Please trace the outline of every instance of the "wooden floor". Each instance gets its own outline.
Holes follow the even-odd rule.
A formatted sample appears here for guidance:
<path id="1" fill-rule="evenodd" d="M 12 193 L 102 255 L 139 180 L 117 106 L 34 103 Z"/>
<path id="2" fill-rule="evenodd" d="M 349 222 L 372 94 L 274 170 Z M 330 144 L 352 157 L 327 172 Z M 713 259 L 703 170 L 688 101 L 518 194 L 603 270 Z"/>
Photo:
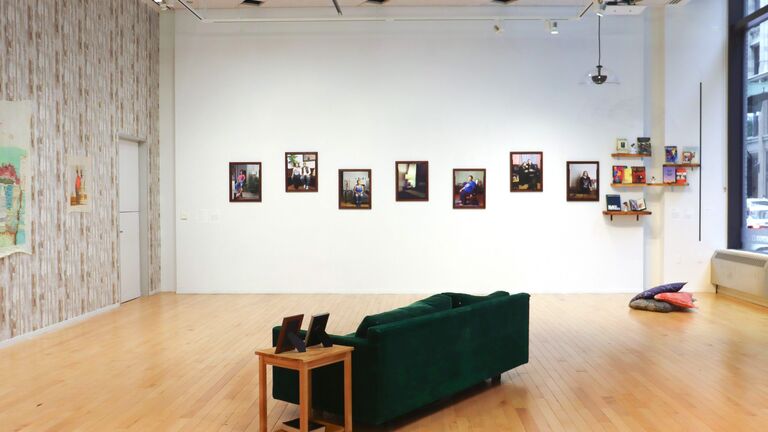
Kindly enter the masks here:
<path id="1" fill-rule="evenodd" d="M 421 411 L 400 422 L 378 430 L 430 431 L 543 431 L 547 430 L 768 431 L 768 310 L 713 295 L 698 295 L 700 310 L 694 313 L 656 314 L 628 310 L 626 295 L 537 295 L 532 297 L 530 363 L 504 374 L 501 386 L 483 385 Z M 257 362 L 252 350 L 269 345 L 271 327 L 287 314 L 331 311 L 330 331 L 343 334 L 354 330 L 362 316 L 405 304 L 423 296 L 401 295 L 369 295 L 299 296 L 277 295 L 162 295 L 134 301 L 88 321 L 0 349 L 0 430 L 69 431 L 257 431 Z M 296 407 L 269 399 L 270 425 L 297 415 Z"/>

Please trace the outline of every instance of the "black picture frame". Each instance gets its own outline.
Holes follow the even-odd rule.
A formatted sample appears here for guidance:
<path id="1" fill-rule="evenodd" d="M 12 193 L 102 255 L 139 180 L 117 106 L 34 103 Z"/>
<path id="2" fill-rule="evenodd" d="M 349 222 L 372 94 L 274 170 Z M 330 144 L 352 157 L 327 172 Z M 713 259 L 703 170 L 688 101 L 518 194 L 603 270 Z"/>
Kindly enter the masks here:
<path id="1" fill-rule="evenodd" d="M 233 203 L 246 202 L 262 202 L 262 193 L 263 171 L 261 162 L 229 162 L 229 202 Z M 251 166 L 258 167 L 256 176 L 256 179 L 252 179 L 252 175 L 248 173 Z M 238 185 L 240 182 L 238 178 L 240 174 L 239 171 L 245 171 L 242 184 Z M 256 185 L 251 184 L 255 181 Z"/>
<path id="2" fill-rule="evenodd" d="M 600 202 L 600 165 L 599 161 L 566 161 L 566 199 L 570 202 Z M 583 174 L 586 170 L 590 181 L 589 192 L 585 192 L 584 185 Z M 572 168 L 579 171 L 582 171 L 582 175 L 576 176 L 572 176 Z M 590 168 L 593 168 L 592 173 L 588 172 Z M 595 179 L 591 178 L 594 173 Z"/>

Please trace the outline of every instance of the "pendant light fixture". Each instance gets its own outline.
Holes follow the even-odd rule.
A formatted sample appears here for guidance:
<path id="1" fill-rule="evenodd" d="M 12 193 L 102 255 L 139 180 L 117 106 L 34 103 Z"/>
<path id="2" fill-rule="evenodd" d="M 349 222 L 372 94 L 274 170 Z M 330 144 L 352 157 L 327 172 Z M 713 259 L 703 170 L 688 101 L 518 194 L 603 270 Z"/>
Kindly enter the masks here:
<path id="1" fill-rule="evenodd" d="M 593 83 L 597 85 L 601 85 L 605 83 L 608 79 L 607 75 L 603 73 L 603 70 L 601 54 L 601 24 L 602 16 L 598 14 L 598 63 L 596 67 L 596 74 L 590 74 L 590 77 Z"/>

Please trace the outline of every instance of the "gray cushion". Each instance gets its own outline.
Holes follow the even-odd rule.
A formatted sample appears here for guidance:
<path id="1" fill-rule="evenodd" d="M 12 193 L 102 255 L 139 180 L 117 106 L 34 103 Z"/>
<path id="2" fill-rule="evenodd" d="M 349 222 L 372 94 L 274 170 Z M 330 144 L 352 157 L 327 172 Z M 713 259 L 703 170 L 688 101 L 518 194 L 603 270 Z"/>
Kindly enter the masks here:
<path id="1" fill-rule="evenodd" d="M 670 312 L 679 311 L 683 310 L 683 308 L 661 301 L 654 300 L 650 299 L 638 299 L 630 302 L 629 306 L 634 309 L 665 313 Z"/>

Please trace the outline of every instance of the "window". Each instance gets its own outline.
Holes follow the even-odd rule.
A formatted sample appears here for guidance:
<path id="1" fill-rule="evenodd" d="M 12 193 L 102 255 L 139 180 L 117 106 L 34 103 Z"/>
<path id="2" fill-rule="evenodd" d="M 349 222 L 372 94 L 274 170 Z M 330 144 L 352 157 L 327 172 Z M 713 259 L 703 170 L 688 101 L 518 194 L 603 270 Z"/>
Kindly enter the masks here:
<path id="1" fill-rule="evenodd" d="M 729 247 L 768 254 L 768 62 L 768 12 L 761 9 L 768 6 L 768 0 L 736 0 L 730 4 L 731 38 L 729 101 L 732 107 L 742 106 L 741 110 L 736 109 L 729 120 Z"/>

